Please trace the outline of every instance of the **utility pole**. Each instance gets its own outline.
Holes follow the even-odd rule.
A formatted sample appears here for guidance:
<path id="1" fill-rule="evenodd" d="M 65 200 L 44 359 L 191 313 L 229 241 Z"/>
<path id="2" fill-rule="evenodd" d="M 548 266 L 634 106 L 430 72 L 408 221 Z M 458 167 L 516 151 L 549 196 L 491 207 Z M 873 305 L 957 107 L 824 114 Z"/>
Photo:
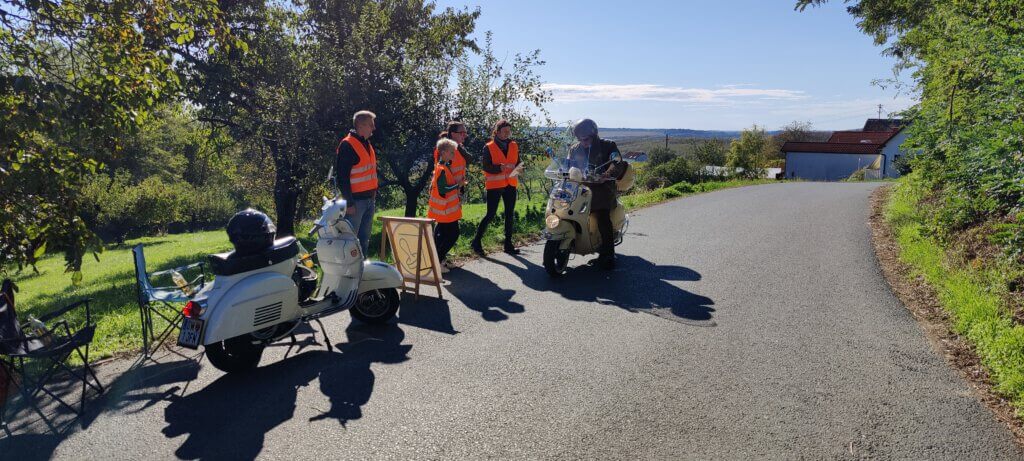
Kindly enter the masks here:
<path id="1" fill-rule="evenodd" d="M 878 118 L 880 119 L 882 118 L 882 114 L 883 106 L 882 104 L 878 104 Z"/>

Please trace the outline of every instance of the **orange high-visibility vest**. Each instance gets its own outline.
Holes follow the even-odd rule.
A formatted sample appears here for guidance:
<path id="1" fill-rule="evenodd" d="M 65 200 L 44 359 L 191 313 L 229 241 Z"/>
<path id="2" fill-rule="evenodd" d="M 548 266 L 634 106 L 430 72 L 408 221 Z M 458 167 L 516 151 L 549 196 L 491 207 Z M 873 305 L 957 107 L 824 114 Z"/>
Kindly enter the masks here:
<path id="1" fill-rule="evenodd" d="M 341 140 L 341 142 L 347 142 L 353 149 L 360 160 L 352 167 L 350 174 L 350 179 L 351 189 L 353 193 L 364 192 L 374 190 L 378 188 L 377 165 L 375 150 L 371 144 L 368 152 L 361 142 L 350 134 Z"/>
<path id="2" fill-rule="evenodd" d="M 450 186 L 454 184 L 454 175 L 448 166 L 438 163 L 435 168 L 431 184 L 428 213 L 426 215 L 440 223 L 449 223 L 457 221 L 462 218 L 461 206 L 461 202 L 458 188 L 454 189 L 443 196 L 440 193 L 438 186 L 438 179 L 443 173 Z"/>
<path id="3" fill-rule="evenodd" d="M 514 141 L 510 141 L 507 155 L 505 155 L 493 140 L 486 144 L 491 157 L 492 164 L 497 165 L 518 162 L 518 144 Z M 504 171 L 494 174 L 484 171 L 485 179 L 485 186 L 487 190 L 496 189 L 500 189 L 507 186 L 518 187 L 518 177 L 508 177 L 509 172 Z"/>
<path id="4" fill-rule="evenodd" d="M 461 183 L 465 177 L 466 167 L 467 163 L 465 158 L 461 153 L 460 149 L 456 149 L 454 157 L 449 168 L 455 179 L 454 184 L 461 184 Z M 433 155 L 435 166 L 440 161 L 438 150 L 435 148 Z"/>

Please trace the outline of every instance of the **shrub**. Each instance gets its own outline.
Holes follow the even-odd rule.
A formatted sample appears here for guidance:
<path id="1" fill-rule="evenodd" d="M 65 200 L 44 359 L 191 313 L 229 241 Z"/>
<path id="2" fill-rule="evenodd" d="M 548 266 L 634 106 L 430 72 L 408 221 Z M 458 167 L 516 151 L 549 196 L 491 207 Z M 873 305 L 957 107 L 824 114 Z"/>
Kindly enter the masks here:
<path id="1" fill-rule="evenodd" d="M 649 190 L 652 190 L 672 184 L 683 182 L 694 183 L 700 182 L 703 178 L 703 168 L 692 160 L 682 157 L 678 157 L 668 162 L 651 168 L 646 168 L 642 171 L 640 181 L 643 186 Z"/>
<path id="2" fill-rule="evenodd" d="M 151 176 L 137 184 L 132 183 L 130 174 L 125 171 L 119 171 L 112 176 L 96 175 L 83 187 L 82 196 L 85 203 L 83 217 L 103 240 L 120 242 L 129 237 L 187 230 L 193 231 L 213 226 L 222 226 L 239 207 L 227 189 L 213 185 L 197 188 L 183 181 L 170 182 L 158 176 Z"/>

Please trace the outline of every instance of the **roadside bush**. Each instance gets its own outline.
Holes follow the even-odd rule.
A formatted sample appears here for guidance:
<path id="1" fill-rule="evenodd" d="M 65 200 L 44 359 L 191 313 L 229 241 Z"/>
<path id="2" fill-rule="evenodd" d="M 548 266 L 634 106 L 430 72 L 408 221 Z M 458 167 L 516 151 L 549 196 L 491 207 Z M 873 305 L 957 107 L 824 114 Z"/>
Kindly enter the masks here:
<path id="1" fill-rule="evenodd" d="M 702 167 L 692 160 L 684 157 L 678 157 L 670 161 L 653 167 L 645 168 L 641 173 L 640 184 L 648 190 L 652 190 L 681 182 L 692 183 L 700 182 L 703 178 L 703 171 Z"/>
<path id="2" fill-rule="evenodd" d="M 239 207 L 226 189 L 213 186 L 197 188 L 183 181 L 170 182 L 158 176 L 151 176 L 136 184 L 132 182 L 130 173 L 122 170 L 113 176 L 95 175 L 82 191 L 86 212 L 82 215 L 90 227 L 104 240 L 121 242 L 130 237 L 166 233 L 170 231 L 192 231 L 224 224 Z"/>
<path id="3" fill-rule="evenodd" d="M 864 181 L 866 172 L 866 168 L 861 168 L 852 173 L 849 177 L 844 180 L 850 182 Z"/>

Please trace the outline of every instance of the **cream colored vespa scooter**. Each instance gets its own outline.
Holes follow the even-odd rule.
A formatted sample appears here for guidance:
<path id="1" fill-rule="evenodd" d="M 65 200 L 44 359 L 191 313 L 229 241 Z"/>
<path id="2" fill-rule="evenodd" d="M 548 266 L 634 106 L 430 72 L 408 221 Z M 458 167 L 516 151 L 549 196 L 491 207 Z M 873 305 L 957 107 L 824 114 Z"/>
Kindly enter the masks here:
<path id="1" fill-rule="evenodd" d="M 545 177 L 554 181 L 547 205 L 544 236 L 547 241 L 543 256 L 543 265 L 551 277 L 559 277 L 565 273 L 572 254 L 585 255 L 597 252 L 601 245 L 601 236 L 598 230 L 596 218 L 591 215 L 590 206 L 593 194 L 587 184 L 599 183 L 614 180 L 595 174 L 607 164 L 591 168 L 586 165 L 575 165 L 568 159 L 554 158 L 549 149 L 547 154 L 552 158 L 552 162 L 545 171 Z M 610 212 L 616 246 L 621 244 L 628 227 L 629 219 L 622 204 L 617 200 L 617 206 Z M 617 191 L 621 193 L 632 187 L 636 173 L 628 166 L 622 178 L 616 181 Z M 615 152 L 608 163 L 622 161 L 621 155 Z"/>

